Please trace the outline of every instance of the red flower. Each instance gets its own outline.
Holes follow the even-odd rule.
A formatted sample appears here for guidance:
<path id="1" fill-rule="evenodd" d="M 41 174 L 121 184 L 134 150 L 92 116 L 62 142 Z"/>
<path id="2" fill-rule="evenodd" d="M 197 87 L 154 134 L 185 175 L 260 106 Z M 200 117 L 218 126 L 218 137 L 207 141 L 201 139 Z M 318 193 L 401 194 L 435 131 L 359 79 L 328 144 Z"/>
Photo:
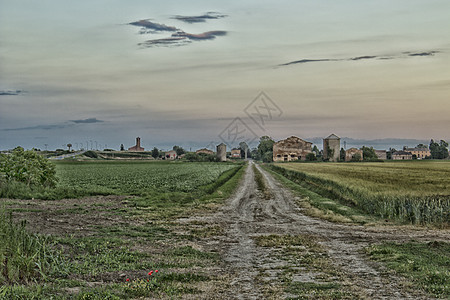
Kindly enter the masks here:
<path id="1" fill-rule="evenodd" d="M 152 275 L 153 271 L 151 271 L 147 274 L 150 276 Z"/>
<path id="2" fill-rule="evenodd" d="M 155 270 L 155 273 L 159 272 L 157 271 L 159 270 Z"/>
<path id="3" fill-rule="evenodd" d="M 127 278 L 126 280 L 128 283 L 129 279 L 129 278 Z"/>

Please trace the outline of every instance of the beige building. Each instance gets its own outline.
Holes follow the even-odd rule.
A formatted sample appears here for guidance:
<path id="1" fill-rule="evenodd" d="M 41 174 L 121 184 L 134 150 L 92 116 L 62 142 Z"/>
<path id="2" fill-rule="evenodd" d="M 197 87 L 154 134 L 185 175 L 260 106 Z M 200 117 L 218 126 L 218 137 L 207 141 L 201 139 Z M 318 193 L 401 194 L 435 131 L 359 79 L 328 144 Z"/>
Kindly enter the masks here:
<path id="1" fill-rule="evenodd" d="M 234 158 L 241 158 L 241 150 L 239 149 L 232 149 L 231 152 L 231 157 Z"/>
<path id="2" fill-rule="evenodd" d="M 410 152 L 402 151 L 398 151 L 393 153 L 392 154 L 392 160 L 412 160 L 412 154 Z"/>
<path id="3" fill-rule="evenodd" d="M 414 156 L 419 159 L 423 159 L 427 157 L 431 156 L 431 151 L 427 148 L 408 148 L 404 147 L 403 151 L 409 152 Z"/>
<path id="4" fill-rule="evenodd" d="M 306 155 L 312 152 L 312 143 L 306 141 L 294 136 L 292 136 L 284 140 L 281 140 L 273 144 L 273 161 L 285 161 L 302 160 L 306 160 Z"/>
<path id="5" fill-rule="evenodd" d="M 127 149 L 129 150 L 127 151 L 140 152 L 144 151 L 144 149 L 145 148 L 141 147 L 140 142 L 140 137 L 137 137 L 136 140 L 136 145 Z"/>
<path id="6" fill-rule="evenodd" d="M 359 149 L 355 148 L 351 148 L 345 151 L 345 160 L 346 162 L 354 160 L 358 155 L 356 154 L 359 154 L 359 161 L 362 161 L 363 159 L 363 151 Z"/>
<path id="7" fill-rule="evenodd" d="M 332 134 L 323 140 L 323 158 L 335 162 L 339 160 L 340 154 L 340 139 L 337 135 L 333 134 Z"/>
<path id="8" fill-rule="evenodd" d="M 177 158 L 177 154 L 175 150 L 171 150 L 166 152 L 165 151 L 165 155 L 166 159 L 173 160 L 175 160 Z"/>

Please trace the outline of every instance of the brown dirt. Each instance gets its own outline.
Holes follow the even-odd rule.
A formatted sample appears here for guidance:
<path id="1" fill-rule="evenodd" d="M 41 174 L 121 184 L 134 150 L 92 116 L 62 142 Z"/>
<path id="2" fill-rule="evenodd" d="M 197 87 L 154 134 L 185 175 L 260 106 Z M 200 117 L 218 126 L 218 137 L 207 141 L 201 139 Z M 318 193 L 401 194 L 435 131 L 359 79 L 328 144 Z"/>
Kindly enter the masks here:
<path id="1" fill-rule="evenodd" d="M 200 216 L 179 220 L 183 224 L 194 222 L 204 222 L 210 226 L 222 226 L 226 234 L 203 240 L 203 248 L 220 252 L 224 260 L 223 271 L 232 274 L 228 298 L 241 299 L 261 299 L 266 298 L 281 299 L 291 296 L 280 289 L 280 275 L 287 266 L 298 271 L 290 277 L 292 281 L 320 283 L 318 274 L 280 258 L 276 249 L 256 246 L 254 237 L 273 234 L 282 235 L 309 235 L 317 237 L 331 259 L 333 267 L 343 272 L 344 285 L 348 285 L 357 297 L 368 299 L 430 299 L 430 297 L 407 287 L 407 280 L 389 272 L 379 264 L 368 260 L 363 253 L 363 248 L 373 243 L 384 241 L 393 241 L 402 242 L 415 240 L 427 242 L 439 240 L 450 240 L 449 230 L 418 229 L 398 226 L 375 226 L 369 227 L 338 224 L 306 216 L 296 204 L 292 193 L 275 180 L 272 176 L 257 165 L 258 170 L 262 173 L 273 196 L 270 200 L 265 199 L 257 189 L 252 168 L 248 167 L 243 181 L 233 197 L 228 200 L 219 212 L 210 216 Z"/>

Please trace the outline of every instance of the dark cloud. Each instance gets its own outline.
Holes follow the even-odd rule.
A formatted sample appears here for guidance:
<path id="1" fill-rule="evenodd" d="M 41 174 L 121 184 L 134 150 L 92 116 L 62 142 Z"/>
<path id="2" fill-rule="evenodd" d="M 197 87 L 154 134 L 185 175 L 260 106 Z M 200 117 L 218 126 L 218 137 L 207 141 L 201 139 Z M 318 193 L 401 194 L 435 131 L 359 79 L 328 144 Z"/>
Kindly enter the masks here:
<path id="1" fill-rule="evenodd" d="M 421 52 L 417 53 L 405 52 L 396 55 L 376 56 L 369 56 L 369 55 L 353 57 L 352 58 L 332 59 L 327 58 L 323 59 L 304 59 L 293 61 L 286 63 L 278 65 L 280 66 L 286 66 L 294 64 L 300 64 L 318 62 L 325 62 L 346 61 L 350 61 L 373 60 L 387 60 L 400 58 L 411 57 L 417 57 L 432 56 L 436 53 L 439 53 L 439 51 L 431 51 L 427 52 Z"/>
<path id="2" fill-rule="evenodd" d="M 25 127 L 15 128 L 3 129 L 3 131 L 14 131 L 33 130 L 45 130 L 62 129 L 70 126 L 70 124 L 52 124 L 48 125 L 41 125 Z"/>
<path id="3" fill-rule="evenodd" d="M 137 26 L 143 28 L 140 33 L 165 32 L 174 32 L 179 30 L 179 29 L 173 26 L 168 26 L 164 24 L 155 23 L 148 20 L 142 20 L 138 21 L 129 23 L 129 25 Z"/>
<path id="4" fill-rule="evenodd" d="M 70 120 L 70 122 L 77 123 L 77 124 L 80 123 L 97 123 L 104 122 L 103 120 L 99 120 L 96 118 L 88 118 L 88 119 L 72 120 Z"/>
<path id="5" fill-rule="evenodd" d="M 410 56 L 434 56 L 435 53 L 438 53 L 438 51 L 429 51 L 429 52 L 413 53 L 407 54 Z"/>
<path id="6" fill-rule="evenodd" d="M 74 126 L 76 126 L 76 124 L 87 124 L 103 122 L 105 121 L 100 120 L 96 119 L 98 118 L 90 118 L 86 119 L 74 120 L 69 120 L 69 122 L 66 122 L 58 124 L 54 124 L 40 125 L 24 127 L 14 128 L 3 129 L 3 131 L 14 131 L 35 130 L 47 130 L 62 129 Z"/>
<path id="7" fill-rule="evenodd" d="M 172 17 L 172 19 L 174 19 L 187 23 L 201 23 L 206 22 L 206 20 L 214 19 L 218 19 L 227 17 L 227 15 L 225 15 L 215 12 L 209 12 L 207 13 L 202 15 L 196 16 L 185 16 L 177 15 Z"/>
<path id="8" fill-rule="evenodd" d="M 176 27 L 152 22 L 147 19 L 129 23 L 129 25 L 137 26 L 141 27 L 140 34 L 163 32 L 175 32 L 169 37 L 150 40 L 140 43 L 137 45 L 148 48 L 160 46 L 165 47 L 183 46 L 192 43 L 193 41 L 212 40 L 219 36 L 225 36 L 228 32 L 218 30 L 205 32 L 198 34 L 194 34 L 186 32 Z M 177 19 L 189 23 L 203 22 L 207 19 L 219 19 L 227 16 L 214 12 L 210 12 L 199 16 L 174 16 L 173 19 Z"/>
<path id="9" fill-rule="evenodd" d="M 285 66 L 293 64 L 300 64 L 314 62 L 323 62 L 334 61 L 338 61 L 335 59 L 301 59 L 303 60 L 299 60 L 290 62 L 283 64 L 279 65 L 281 66 Z"/>
<path id="10" fill-rule="evenodd" d="M 210 40 L 214 39 L 218 36 L 223 36 L 228 33 L 225 31 L 211 31 L 198 34 L 192 34 L 181 31 L 173 34 L 168 38 L 149 40 L 139 44 L 140 46 L 149 47 L 163 46 L 164 47 L 181 46 L 189 44 L 193 42 L 193 41 Z"/>
<path id="11" fill-rule="evenodd" d="M 19 95 L 24 93 L 24 91 L 20 90 L 16 90 L 12 91 L 10 90 L 6 91 L 2 90 L 4 91 L 0 91 L 0 96 L 12 96 Z"/>
<path id="12" fill-rule="evenodd" d="M 184 32 L 178 32 L 174 34 L 172 34 L 172 37 L 183 37 L 187 38 L 191 40 L 208 40 L 215 39 L 217 35 L 218 36 L 224 36 L 228 33 L 225 31 L 209 31 L 199 34 L 192 34 Z"/>
<path id="13" fill-rule="evenodd" d="M 358 56 L 360 57 L 356 57 L 349 59 L 352 60 L 359 60 L 370 59 L 374 59 L 378 57 L 376 56 Z"/>
<path id="14" fill-rule="evenodd" d="M 192 42 L 183 37 L 176 38 L 172 37 L 168 38 L 150 40 L 137 44 L 140 46 L 147 47 L 151 47 L 160 46 L 165 47 L 178 46 L 182 46 L 186 44 L 191 43 Z"/>

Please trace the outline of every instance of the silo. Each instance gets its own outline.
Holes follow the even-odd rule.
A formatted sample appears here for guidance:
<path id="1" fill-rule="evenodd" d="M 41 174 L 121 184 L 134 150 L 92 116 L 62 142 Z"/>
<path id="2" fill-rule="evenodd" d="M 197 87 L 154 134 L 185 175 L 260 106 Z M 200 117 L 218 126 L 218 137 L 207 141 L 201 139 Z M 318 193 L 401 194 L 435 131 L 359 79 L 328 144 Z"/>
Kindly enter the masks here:
<path id="1" fill-rule="evenodd" d="M 340 156 L 340 138 L 334 134 L 331 134 L 331 135 L 324 139 L 323 142 L 323 155 L 324 159 L 329 159 L 329 161 L 338 161 Z"/>
<path id="2" fill-rule="evenodd" d="M 224 143 L 222 143 L 218 145 L 217 146 L 216 150 L 217 154 L 217 160 L 221 162 L 227 161 L 226 160 L 226 145 Z"/>

